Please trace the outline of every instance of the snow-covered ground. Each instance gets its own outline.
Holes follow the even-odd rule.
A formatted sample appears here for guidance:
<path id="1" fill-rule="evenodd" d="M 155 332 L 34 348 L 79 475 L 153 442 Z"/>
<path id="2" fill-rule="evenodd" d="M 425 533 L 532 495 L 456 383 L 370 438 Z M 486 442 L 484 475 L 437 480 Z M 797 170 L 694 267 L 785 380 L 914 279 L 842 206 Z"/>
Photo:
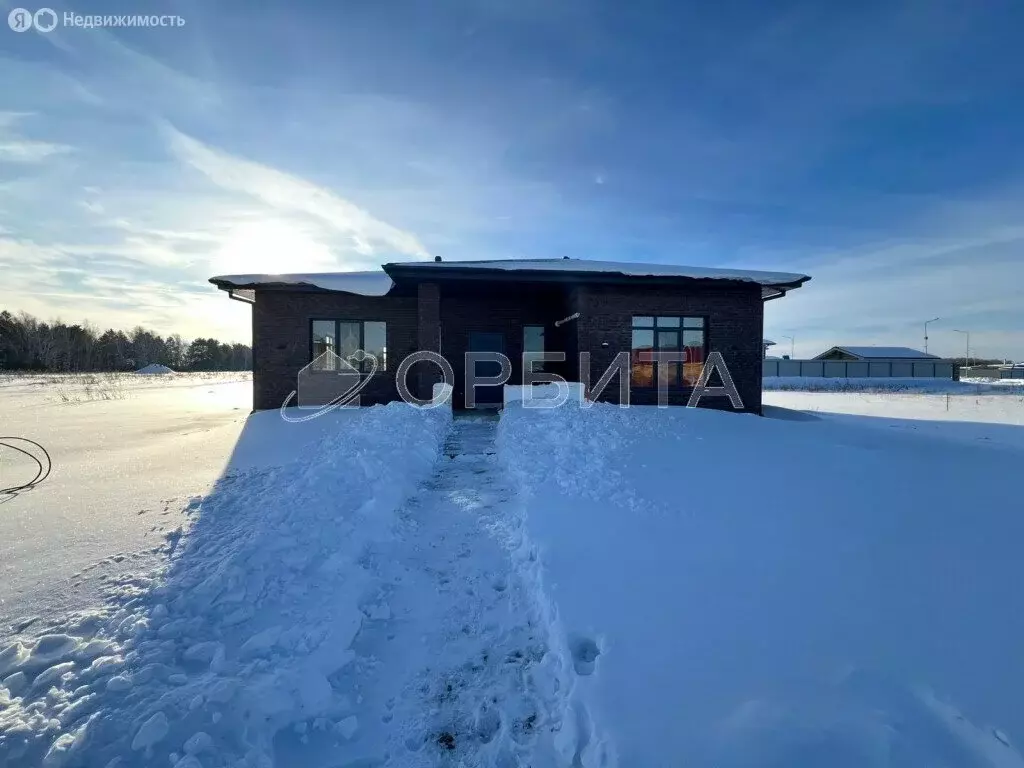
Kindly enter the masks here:
<path id="1" fill-rule="evenodd" d="M 173 374 L 162 376 L 120 374 L 0 376 L 0 434 L 27 437 L 43 445 L 53 458 L 53 469 L 48 479 L 37 488 L 13 498 L 0 498 L 0 635 L 9 623 L 96 602 L 100 575 L 123 568 L 121 561 L 148 562 L 164 545 L 164 534 L 185 525 L 190 498 L 206 493 L 231 458 L 251 406 L 251 385 L 247 374 Z M 34 465 L 18 453 L 0 448 L 0 488 L 28 481 L 33 475 Z"/>
<path id="2" fill-rule="evenodd" d="M 273 411 L 250 417 L 223 475 L 211 494 L 193 499 L 186 511 L 196 520 L 187 533 L 167 536 L 172 553 L 164 573 L 126 573 L 106 580 L 108 601 L 91 609 L 14 628 L 13 640 L 0 654 L 0 765 L 54 765 L 163 764 L 180 757 L 178 765 L 264 765 L 275 753 L 275 738 L 283 728 L 293 727 L 296 740 L 307 741 L 306 728 L 343 740 L 352 739 L 360 725 L 352 715 L 357 695 L 345 675 L 372 674 L 373 661 L 352 649 L 363 621 L 388 619 L 387 586 L 366 567 L 372 543 L 389 537 L 396 509 L 432 470 L 447 428 L 446 410 L 425 411 L 398 404 L 384 408 L 341 410 L 302 424 L 287 424 Z"/>
<path id="3" fill-rule="evenodd" d="M 762 379 L 764 391 L 847 392 L 910 392 L 940 394 L 983 394 L 992 391 L 1017 390 L 1024 395 L 1024 381 L 977 378 L 958 380 L 919 377 L 915 378 L 891 377 L 857 378 L 835 377 L 779 377 L 767 376 Z"/>
<path id="4" fill-rule="evenodd" d="M 1007 434 L 1024 432 L 1019 421 L 980 425 L 992 440 L 934 439 L 944 425 L 956 434 L 963 422 L 921 421 L 904 411 L 902 396 L 890 395 L 880 408 L 907 428 L 874 428 L 871 418 L 770 409 L 769 419 L 678 408 L 507 409 L 502 418 L 501 450 L 529 503 L 525 531 L 536 544 L 559 635 L 577 664 L 571 700 L 593 750 L 579 764 L 602 765 L 601 757 L 624 766 L 1024 766 L 1012 743 L 1024 742 L 1024 666 L 1018 662 L 1024 639 L 1024 615 L 1016 609 L 1023 521 L 1018 500 L 1024 444 Z M 1004 399 L 1005 414 L 1022 413 L 1014 397 Z M 850 399 L 858 396 L 802 394 L 800 406 L 819 396 Z"/>
<path id="5" fill-rule="evenodd" d="M 51 499 L 49 482 L 0 506 L 0 533 L 22 536 L 9 572 L 20 586 L 7 601 L 37 619 L 0 622 L 0 766 L 307 766 L 317 768 L 710 766 L 1024 768 L 1014 744 L 1024 741 L 1023 615 L 1015 610 L 1023 520 L 1013 505 L 1024 446 L 1020 396 L 957 396 L 883 393 L 771 393 L 767 418 L 679 408 L 528 409 L 516 403 L 497 416 L 463 416 L 401 404 L 338 411 L 295 425 L 270 412 L 247 417 L 213 384 L 133 387 L 123 401 L 98 400 L 17 410 L 20 431 L 56 449 L 55 466 L 82 464 Z M 150 487 L 176 495 L 163 530 L 144 531 L 133 519 Z M 76 482 L 97 498 L 89 513 L 64 510 L 57 498 L 79 495 Z M 68 589 L 67 570 L 95 588 L 63 605 L 54 595 Z M 148 471 L 121 466 L 155 440 Z M 61 564 L 61 551 L 83 560 L 92 547 L 102 568 Z M 175 461 L 191 478 L 206 459 L 208 472 L 172 489 Z M 29 504 L 68 517 L 45 524 L 24 510 Z M 104 487 L 125 477 L 142 479 L 119 490 Z M 147 553 L 116 561 L 107 552 Z M 163 418 L 174 440 L 159 437 Z"/>

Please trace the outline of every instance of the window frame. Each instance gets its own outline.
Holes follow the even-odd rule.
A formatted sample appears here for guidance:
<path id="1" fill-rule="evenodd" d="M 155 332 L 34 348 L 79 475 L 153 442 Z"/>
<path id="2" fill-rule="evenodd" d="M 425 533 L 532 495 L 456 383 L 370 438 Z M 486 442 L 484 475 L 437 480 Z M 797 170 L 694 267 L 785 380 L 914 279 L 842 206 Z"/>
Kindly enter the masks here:
<path id="1" fill-rule="evenodd" d="M 633 350 L 633 332 L 637 330 L 651 331 L 653 339 L 652 353 L 661 349 L 658 343 L 659 333 L 676 333 L 677 349 L 681 351 L 687 348 L 682 344 L 686 331 L 701 331 L 703 336 L 702 363 L 707 361 L 710 332 L 710 317 L 705 314 L 660 315 L 656 314 L 630 315 L 630 389 L 655 390 L 659 387 L 661 362 L 655 360 L 651 361 L 652 368 L 651 385 L 636 384 L 633 380 L 632 354 Z M 667 386 L 668 391 L 685 391 L 694 389 L 693 385 L 685 383 L 684 372 L 684 362 L 672 363 L 678 367 L 676 381 Z M 678 325 L 658 325 L 659 317 L 678 321 Z M 651 318 L 651 324 L 637 324 L 637 318 Z M 699 326 L 692 322 L 697 320 L 701 322 Z"/>
<path id="2" fill-rule="evenodd" d="M 310 364 L 315 358 L 314 349 L 314 335 L 313 328 L 315 322 L 334 322 L 334 349 L 337 354 L 340 337 L 340 325 L 344 323 L 359 324 L 359 349 L 365 349 L 365 323 L 381 323 L 384 327 L 384 337 L 385 341 L 384 360 L 378 361 L 379 365 L 377 372 L 386 371 L 387 366 L 388 326 L 387 320 L 372 318 L 310 317 L 308 324 L 308 356 Z M 370 371 L 367 360 L 358 361 L 358 370 L 361 375 L 369 375 Z M 332 374 L 336 371 L 313 369 L 315 373 Z M 348 361 L 351 365 L 355 366 L 356 362 Z"/>
<path id="3" fill-rule="evenodd" d="M 537 354 L 542 355 L 547 351 L 546 338 L 546 325 L 539 323 L 526 323 L 522 325 L 522 349 L 524 365 L 524 374 L 528 354 Z M 539 352 L 535 351 L 530 351 L 526 350 L 527 330 L 531 328 L 539 328 L 541 332 L 542 349 Z M 529 369 L 531 373 L 540 373 L 544 371 L 544 363 L 543 359 L 529 359 Z"/>

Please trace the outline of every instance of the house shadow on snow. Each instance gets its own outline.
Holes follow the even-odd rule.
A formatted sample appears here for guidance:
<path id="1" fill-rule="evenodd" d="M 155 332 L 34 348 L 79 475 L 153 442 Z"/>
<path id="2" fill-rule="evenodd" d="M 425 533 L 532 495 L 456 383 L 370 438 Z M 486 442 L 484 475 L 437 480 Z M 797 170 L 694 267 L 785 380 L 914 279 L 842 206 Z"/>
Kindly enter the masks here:
<path id="1" fill-rule="evenodd" d="M 799 422 L 810 421 L 821 421 L 821 417 L 811 412 L 792 409 L 778 406 L 764 405 L 762 408 L 762 416 L 766 418 L 785 421 L 795 421 Z"/>

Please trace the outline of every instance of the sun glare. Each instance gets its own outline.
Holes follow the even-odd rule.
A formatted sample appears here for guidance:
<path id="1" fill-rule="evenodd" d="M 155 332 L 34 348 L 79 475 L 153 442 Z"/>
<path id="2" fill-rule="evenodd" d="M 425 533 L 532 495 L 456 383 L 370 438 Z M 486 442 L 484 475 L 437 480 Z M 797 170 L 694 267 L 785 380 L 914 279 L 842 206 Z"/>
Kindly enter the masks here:
<path id="1" fill-rule="evenodd" d="M 337 270 L 341 268 L 336 257 L 327 246 L 313 238 L 303 228 L 284 221 L 268 220 L 241 224 L 233 228 L 213 260 L 214 274 L 275 274 L 283 271 L 294 272 L 308 272 Z"/>

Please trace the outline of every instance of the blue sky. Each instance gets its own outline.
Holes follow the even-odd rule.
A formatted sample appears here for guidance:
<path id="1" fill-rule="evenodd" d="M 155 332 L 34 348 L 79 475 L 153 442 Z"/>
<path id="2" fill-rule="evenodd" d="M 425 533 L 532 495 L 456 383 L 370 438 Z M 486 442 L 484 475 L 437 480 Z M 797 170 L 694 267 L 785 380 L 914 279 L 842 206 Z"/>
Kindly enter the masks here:
<path id="1" fill-rule="evenodd" d="M 1024 99 L 1020 40 L 1024 9 L 1018 2 L 715 3 L 530 0 L 171 2 L 50 4 L 60 14 L 177 14 L 183 27 L 107 29 L 59 28 L 47 34 L 0 30 L 0 306 L 54 318 L 248 341 L 248 309 L 216 292 L 205 279 L 221 273 L 364 269 L 391 260 L 441 255 L 448 259 L 560 256 L 802 271 L 815 278 L 806 287 L 766 306 L 768 337 L 795 336 L 798 357 L 841 343 L 922 345 L 924 319 L 943 317 L 930 327 L 931 352 L 962 355 L 965 339 L 954 328 L 971 330 L 973 355 L 1024 357 Z M 16 3 L 0 0 L 4 18 Z"/>

